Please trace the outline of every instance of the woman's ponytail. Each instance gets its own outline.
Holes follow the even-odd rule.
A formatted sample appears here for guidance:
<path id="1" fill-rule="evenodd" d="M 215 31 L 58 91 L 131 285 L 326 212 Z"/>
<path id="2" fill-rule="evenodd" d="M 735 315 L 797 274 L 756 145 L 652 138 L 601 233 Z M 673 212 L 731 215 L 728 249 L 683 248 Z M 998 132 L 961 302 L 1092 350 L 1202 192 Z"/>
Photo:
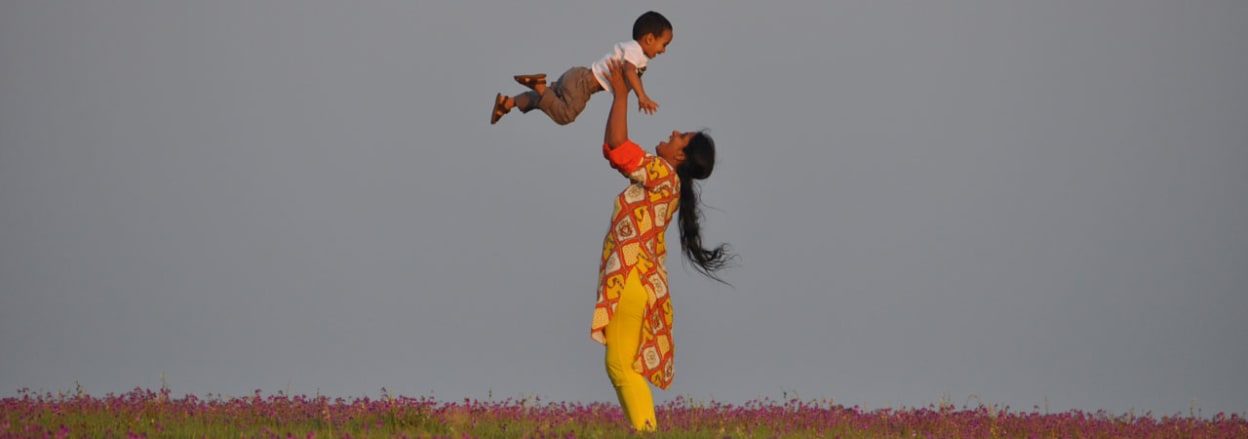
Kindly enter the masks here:
<path id="1" fill-rule="evenodd" d="M 722 283 L 726 283 L 715 274 L 725 266 L 732 257 L 728 252 L 726 244 L 722 244 L 712 249 L 705 248 L 702 243 L 701 230 L 701 212 L 700 189 L 695 180 L 701 180 L 709 177 L 714 167 L 715 159 L 715 146 L 712 138 L 704 132 L 697 132 L 684 149 L 685 160 L 675 169 L 681 182 L 679 209 L 679 222 L 680 241 L 682 252 L 694 265 L 695 269 L 704 275 Z"/>

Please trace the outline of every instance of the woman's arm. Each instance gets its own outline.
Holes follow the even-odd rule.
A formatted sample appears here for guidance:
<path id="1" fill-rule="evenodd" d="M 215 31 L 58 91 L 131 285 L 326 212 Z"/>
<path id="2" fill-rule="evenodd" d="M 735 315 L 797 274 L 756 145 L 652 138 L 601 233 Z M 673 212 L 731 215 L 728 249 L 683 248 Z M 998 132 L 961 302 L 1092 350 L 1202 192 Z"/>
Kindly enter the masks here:
<path id="1" fill-rule="evenodd" d="M 611 150 L 628 142 L 627 120 L 629 88 L 628 89 L 623 71 L 624 67 L 624 62 L 617 59 L 608 60 L 608 71 L 606 76 L 611 86 L 613 97 L 613 102 L 609 114 L 604 135 L 604 142 Z"/>

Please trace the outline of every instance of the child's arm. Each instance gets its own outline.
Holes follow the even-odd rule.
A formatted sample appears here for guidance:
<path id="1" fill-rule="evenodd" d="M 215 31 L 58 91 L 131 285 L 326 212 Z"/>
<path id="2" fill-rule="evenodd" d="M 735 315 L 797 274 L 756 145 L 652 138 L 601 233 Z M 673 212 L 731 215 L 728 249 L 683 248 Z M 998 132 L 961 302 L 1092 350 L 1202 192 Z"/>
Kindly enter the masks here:
<path id="1" fill-rule="evenodd" d="M 645 92 L 640 76 L 638 75 L 636 67 L 630 62 L 625 61 L 625 76 L 629 86 L 633 89 L 637 96 L 639 101 L 639 110 L 652 115 L 658 108 L 658 104 L 651 100 L 649 98 Z"/>

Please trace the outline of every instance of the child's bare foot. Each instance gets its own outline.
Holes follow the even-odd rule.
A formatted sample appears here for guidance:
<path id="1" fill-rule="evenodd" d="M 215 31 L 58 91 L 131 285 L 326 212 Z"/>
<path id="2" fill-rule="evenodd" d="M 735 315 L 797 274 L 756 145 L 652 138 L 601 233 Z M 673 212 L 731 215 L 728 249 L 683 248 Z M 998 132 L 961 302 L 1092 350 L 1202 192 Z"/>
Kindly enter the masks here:
<path id="1" fill-rule="evenodd" d="M 546 85 L 546 74 L 531 74 L 529 75 L 515 75 L 514 78 L 517 82 L 531 89 L 539 94 L 545 93 Z"/>
<path id="2" fill-rule="evenodd" d="M 514 105 L 514 101 L 510 97 L 506 97 L 500 93 L 497 94 L 491 118 L 491 124 L 496 124 L 502 116 L 508 113 Z"/>

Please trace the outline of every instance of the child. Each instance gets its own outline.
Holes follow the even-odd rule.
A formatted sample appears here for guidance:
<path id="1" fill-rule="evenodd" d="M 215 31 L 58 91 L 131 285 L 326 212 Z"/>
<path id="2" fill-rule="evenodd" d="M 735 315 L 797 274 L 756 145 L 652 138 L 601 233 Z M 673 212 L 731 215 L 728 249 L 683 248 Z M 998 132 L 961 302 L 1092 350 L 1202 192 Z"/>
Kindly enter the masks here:
<path id="1" fill-rule="evenodd" d="M 547 86 L 545 74 L 517 75 L 513 79 L 532 90 L 509 98 L 499 93 L 496 97 L 491 118 L 491 124 L 497 123 L 500 118 L 514 107 L 525 113 L 535 109 L 540 109 L 559 125 L 571 123 L 584 109 L 592 94 L 602 90 L 611 91 L 611 86 L 607 79 L 608 60 L 621 59 L 626 62 L 625 77 L 628 86 L 636 93 L 641 111 L 652 114 L 657 110 L 658 104 L 649 99 L 643 88 L 640 77 L 645 70 L 648 60 L 664 52 L 672 39 L 672 26 L 664 16 L 654 11 L 647 11 L 636 20 L 633 27 L 633 40 L 617 43 L 612 51 L 588 68 L 579 66 L 570 68 L 551 86 Z"/>

